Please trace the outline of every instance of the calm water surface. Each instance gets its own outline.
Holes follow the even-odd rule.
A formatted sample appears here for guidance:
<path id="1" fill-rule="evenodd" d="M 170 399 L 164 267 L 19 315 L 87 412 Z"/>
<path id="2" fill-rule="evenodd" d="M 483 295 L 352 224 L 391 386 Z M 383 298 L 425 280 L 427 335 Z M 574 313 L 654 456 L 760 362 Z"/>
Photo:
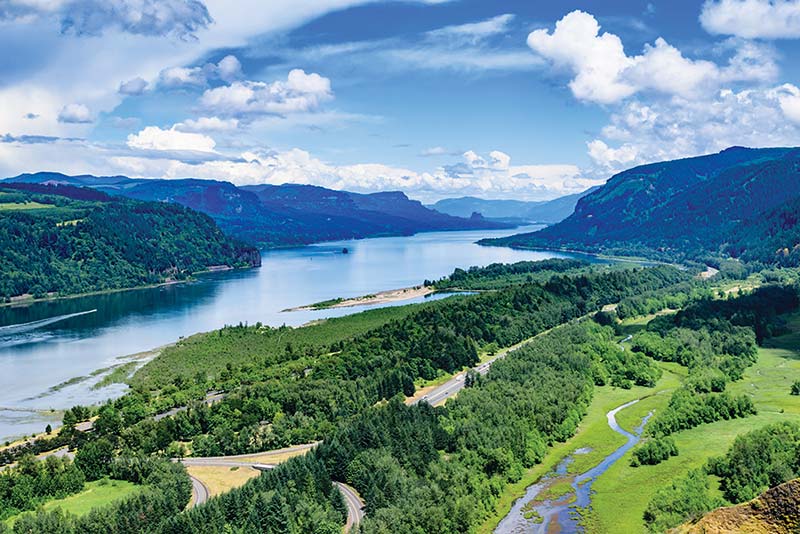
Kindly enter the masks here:
<path id="1" fill-rule="evenodd" d="M 344 315 L 364 308 L 353 308 L 287 313 L 280 310 L 338 297 L 350 297 L 420 284 L 424 279 L 434 279 L 450 274 L 455 267 L 569 256 L 550 252 L 521 251 L 473 244 L 481 238 L 532 230 L 527 228 L 511 230 L 426 233 L 408 237 L 393 237 L 321 244 L 295 249 L 264 252 L 262 268 L 205 275 L 198 282 L 35 304 L 26 307 L 0 308 L 0 439 L 41 430 L 46 422 L 59 420 L 56 414 L 47 414 L 50 409 L 63 409 L 79 403 L 96 402 L 121 393 L 125 388 L 119 385 L 95 390 L 89 388 L 96 378 L 51 391 L 51 387 L 120 362 L 119 358 L 176 341 L 180 337 L 240 322 L 297 325 L 319 318 Z M 344 246 L 351 253 L 341 254 Z"/>

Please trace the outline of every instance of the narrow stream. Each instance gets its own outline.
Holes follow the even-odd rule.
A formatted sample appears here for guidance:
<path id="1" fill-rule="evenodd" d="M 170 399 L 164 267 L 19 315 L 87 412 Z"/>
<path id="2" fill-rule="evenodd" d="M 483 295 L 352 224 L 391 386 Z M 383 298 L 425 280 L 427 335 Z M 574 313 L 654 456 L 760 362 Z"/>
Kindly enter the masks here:
<path id="1" fill-rule="evenodd" d="M 508 515 L 503 519 L 495 530 L 495 534 L 544 534 L 549 532 L 570 533 L 583 532 L 577 509 L 591 506 L 591 486 L 597 478 L 606 471 L 640 440 L 644 427 L 652 415 L 651 411 L 631 433 L 620 427 L 616 420 L 617 413 L 639 401 L 638 399 L 622 405 L 606 413 L 608 427 L 627 438 L 627 442 L 603 459 L 598 465 L 587 471 L 574 477 L 571 482 L 572 492 L 555 500 L 538 500 L 539 495 L 559 479 L 569 479 L 568 467 L 574 460 L 575 454 L 584 454 L 590 451 L 580 449 L 560 462 L 555 470 L 527 489 L 525 495 L 516 501 Z"/>

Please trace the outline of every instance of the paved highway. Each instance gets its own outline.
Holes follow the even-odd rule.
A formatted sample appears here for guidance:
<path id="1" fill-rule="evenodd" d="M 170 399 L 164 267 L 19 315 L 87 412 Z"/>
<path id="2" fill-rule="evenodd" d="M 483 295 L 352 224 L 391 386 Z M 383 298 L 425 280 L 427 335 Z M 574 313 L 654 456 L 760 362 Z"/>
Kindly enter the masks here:
<path id="1" fill-rule="evenodd" d="M 464 381 L 468 371 L 464 371 L 457 374 L 445 383 L 437 387 L 427 395 L 419 399 L 415 400 L 412 404 L 416 404 L 424 400 L 433 406 L 441 405 L 448 399 L 456 395 L 460 390 L 464 388 Z M 504 358 L 508 353 L 513 351 L 530 341 L 530 338 L 509 348 L 499 351 L 497 354 L 486 361 L 471 369 L 482 375 L 486 375 L 493 363 L 499 359 Z"/>
<path id="2" fill-rule="evenodd" d="M 343 496 L 348 510 L 348 516 L 344 531 L 349 532 L 354 526 L 362 521 L 364 517 L 364 512 L 363 510 L 364 504 L 361 498 L 355 489 L 346 484 L 338 482 L 333 482 L 337 487 Z"/>
<path id="3" fill-rule="evenodd" d="M 192 490 L 194 498 L 193 504 L 189 506 L 195 506 L 204 504 L 208 500 L 209 496 L 209 491 L 206 485 L 200 480 L 190 475 L 192 486 Z"/>
<path id="4" fill-rule="evenodd" d="M 253 460 L 262 458 L 266 456 L 284 454 L 311 449 L 320 443 L 315 442 L 309 444 L 299 445 L 278 450 L 231 456 L 209 457 L 201 457 L 174 459 L 187 466 L 249 467 L 263 471 L 274 468 L 277 464 L 271 464 L 255 462 Z M 338 482 L 334 482 L 344 498 L 348 513 L 347 521 L 345 527 L 345 532 L 348 532 L 364 518 L 364 504 L 356 490 L 348 485 Z M 202 504 L 209 499 L 209 491 L 202 481 L 190 475 L 193 490 L 194 500 L 193 507 Z"/>

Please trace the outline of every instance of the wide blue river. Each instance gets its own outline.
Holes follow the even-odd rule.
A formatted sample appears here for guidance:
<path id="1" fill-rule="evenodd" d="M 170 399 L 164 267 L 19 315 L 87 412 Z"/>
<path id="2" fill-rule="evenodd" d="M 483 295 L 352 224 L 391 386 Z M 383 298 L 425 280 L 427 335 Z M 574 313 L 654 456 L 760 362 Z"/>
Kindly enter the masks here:
<path id="1" fill-rule="evenodd" d="M 121 362 L 121 357 L 149 350 L 192 334 L 240 322 L 297 325 L 319 318 L 354 313 L 360 307 L 304 312 L 281 312 L 287 308 L 338 297 L 350 297 L 421 284 L 423 280 L 443 277 L 457 267 L 568 256 L 564 254 L 483 247 L 473 244 L 480 238 L 526 231 L 534 227 L 512 230 L 427 233 L 409 237 L 395 237 L 320 244 L 301 248 L 263 252 L 262 268 L 204 275 L 197 282 L 40 303 L 24 307 L 0 307 L 0 441 L 43 429 L 47 422 L 58 422 L 57 410 L 98 401 L 120 394 L 125 387 L 118 385 L 93 390 L 91 386 L 104 375 L 91 373 Z M 62 385 L 77 376 L 90 378 Z M 342 254 L 343 247 L 349 248 L 349 254 Z"/>

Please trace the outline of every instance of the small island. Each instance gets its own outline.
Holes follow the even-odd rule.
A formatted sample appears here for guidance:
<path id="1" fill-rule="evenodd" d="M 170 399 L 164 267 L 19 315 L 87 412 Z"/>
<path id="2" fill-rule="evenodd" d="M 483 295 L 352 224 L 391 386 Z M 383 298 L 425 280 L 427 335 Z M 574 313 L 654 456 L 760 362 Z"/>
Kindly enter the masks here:
<path id="1" fill-rule="evenodd" d="M 307 305 L 285 309 L 283 312 L 312 311 L 325 309 L 336 308 L 383 304 L 417 298 L 426 296 L 435 292 L 435 288 L 421 285 L 412 287 L 383 291 L 373 294 L 350 298 L 335 298 Z"/>

